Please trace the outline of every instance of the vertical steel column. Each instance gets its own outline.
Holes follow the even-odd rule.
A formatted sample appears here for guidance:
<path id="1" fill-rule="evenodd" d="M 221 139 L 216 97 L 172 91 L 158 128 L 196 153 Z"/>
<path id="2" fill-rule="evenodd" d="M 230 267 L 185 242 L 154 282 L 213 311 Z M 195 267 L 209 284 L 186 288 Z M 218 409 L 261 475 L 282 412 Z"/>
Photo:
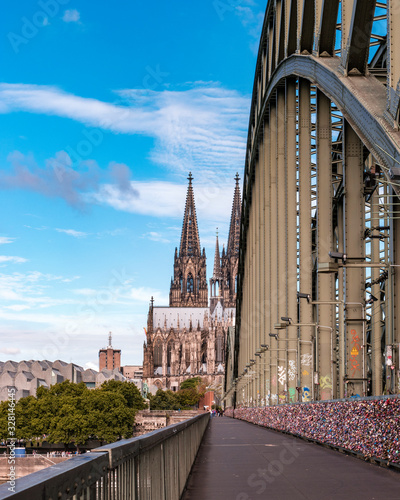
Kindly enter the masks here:
<path id="1" fill-rule="evenodd" d="M 258 359 L 255 355 L 257 343 L 259 318 L 258 313 L 257 278 L 258 271 L 257 266 L 257 194 L 256 177 L 258 169 L 258 160 L 257 156 L 258 140 L 254 145 L 254 149 L 256 156 L 254 170 L 254 179 L 252 189 L 252 266 L 253 264 L 252 273 L 252 293 L 251 300 L 253 319 L 251 355 L 252 359 Z M 254 365 L 253 390 L 252 396 L 253 398 L 253 406 L 256 406 L 257 400 L 257 364 Z"/>
<path id="2" fill-rule="evenodd" d="M 286 79 L 286 143 L 285 147 L 286 153 L 287 193 L 287 285 L 288 291 L 287 302 L 287 315 L 296 321 L 297 317 L 297 195 L 296 176 L 297 172 L 296 157 L 296 78 Z M 288 393 L 290 402 L 296 401 L 296 392 L 298 369 L 297 351 L 298 347 L 297 338 L 297 329 L 291 326 L 288 330 Z"/>
<path id="3" fill-rule="evenodd" d="M 269 170 L 270 174 L 270 263 L 270 282 L 271 320 L 271 328 L 270 332 L 273 332 L 273 325 L 278 315 L 278 293 L 277 289 L 278 273 L 278 262 L 277 233 L 278 229 L 277 220 L 277 214 L 278 210 L 277 203 L 277 134 L 277 113 L 276 102 L 271 102 L 270 107 L 270 135 L 271 139 L 270 144 L 270 166 Z M 271 397 L 273 405 L 278 403 L 278 390 L 277 369 L 278 352 L 275 351 L 271 353 Z M 271 337 L 270 347 L 275 347 L 272 342 Z"/>
<path id="4" fill-rule="evenodd" d="M 371 286 L 371 294 L 379 299 L 376 303 L 372 304 L 371 319 L 371 352 L 372 374 L 372 395 L 382 395 L 382 359 L 381 344 L 382 332 L 381 297 L 380 286 L 378 283 Z M 379 194 L 376 189 L 371 198 L 371 225 L 379 224 Z M 371 261 L 375 263 L 379 262 L 380 258 L 380 239 L 374 238 L 371 242 Z M 371 280 L 373 281 L 380 277 L 380 268 L 371 268 Z"/>
<path id="5" fill-rule="evenodd" d="M 272 330 L 271 320 L 272 318 L 271 311 L 271 306 L 272 302 L 271 297 L 271 255 L 270 251 L 271 247 L 271 203 L 270 169 L 271 163 L 271 141 L 270 120 L 266 118 L 264 124 L 264 205 L 265 221 L 264 244 L 264 260 L 265 264 L 263 277 L 265 294 L 264 297 L 264 344 L 269 346 L 270 342 L 269 334 Z M 271 352 L 267 351 L 264 355 L 265 371 L 265 383 L 264 387 L 266 404 L 271 404 L 271 380 L 272 376 L 271 367 Z"/>
<path id="6" fill-rule="evenodd" d="M 255 354 L 259 348 L 260 344 L 260 322 L 261 318 L 260 295 L 260 258 L 259 260 L 260 246 L 259 242 L 260 234 L 260 205 L 259 201 L 260 185 L 260 137 L 257 145 L 258 151 L 258 158 L 256 162 L 255 179 L 253 188 L 254 194 L 254 200 L 253 204 L 254 210 L 254 278 L 254 298 L 253 296 L 254 306 L 255 322 L 254 349 L 252 355 L 256 361 L 255 370 L 256 368 L 255 383 L 255 391 L 254 395 L 255 399 L 255 406 L 259 406 L 260 398 L 260 359 Z"/>
<path id="7" fill-rule="evenodd" d="M 246 305 L 245 313 L 244 318 L 246 325 L 246 354 L 245 358 L 247 362 L 251 358 L 250 353 L 251 345 L 251 320 L 250 297 L 251 269 L 250 265 L 251 247 L 251 232 L 250 225 L 251 215 L 249 212 L 249 218 L 248 220 L 246 252 L 245 265 L 246 272 L 245 275 L 245 283 L 244 298 Z M 246 387 L 245 400 L 248 407 L 251 395 L 250 393 L 251 387 L 251 383 L 250 378 Z M 247 209 L 251 212 L 250 208 Z"/>
<path id="8" fill-rule="evenodd" d="M 345 302 L 346 312 L 345 316 L 346 334 L 347 396 L 358 395 L 363 396 L 366 390 L 365 357 L 365 349 L 361 347 L 365 342 L 365 268 L 345 268 Z M 359 138 L 349 124 L 345 120 L 344 125 L 344 167 L 346 192 L 345 197 L 345 249 L 347 256 L 351 259 L 363 259 L 365 255 L 365 248 L 363 236 L 365 224 L 364 220 L 363 173 L 363 145 Z"/>
<path id="9" fill-rule="evenodd" d="M 265 193 L 264 189 L 265 167 L 265 123 L 263 120 L 261 127 L 261 134 L 259 158 L 259 215 L 260 219 L 259 226 L 259 239 L 258 243 L 259 253 L 259 268 L 258 272 L 259 280 L 259 321 L 260 337 L 259 348 L 261 344 L 265 344 L 265 259 L 264 257 L 265 247 L 264 243 L 265 239 Z M 262 354 L 260 358 L 259 379 L 260 403 L 262 407 L 265 403 L 265 356 Z"/>
<path id="10" fill-rule="evenodd" d="M 332 149 L 331 142 L 331 104 L 329 99 L 317 89 L 317 256 L 318 262 L 327 261 L 329 251 L 333 249 L 332 210 L 332 162 L 331 153 Z M 325 329 L 317 329 L 316 350 L 316 370 L 319 378 L 315 382 L 317 386 L 316 399 L 331 399 L 333 390 L 331 374 L 331 362 L 332 358 L 331 345 L 331 330 Z M 319 273 L 317 280 L 317 287 L 318 301 L 325 301 L 332 302 L 334 298 L 333 288 L 334 282 L 334 275 Z M 332 306 L 323 305 L 318 307 L 318 324 L 334 328 Z"/>
<path id="11" fill-rule="evenodd" d="M 392 390 L 395 394 L 400 392 L 400 267 L 396 267 L 400 262 L 400 221 L 399 217 L 400 211 L 400 202 L 398 197 L 393 196 L 393 200 L 391 209 L 393 214 L 391 225 L 391 256 L 390 263 L 395 265 L 388 271 L 392 273 L 392 289 L 393 293 L 392 298 L 393 310 L 391 344 L 392 344 L 393 368 L 390 368 L 392 372 Z"/>
<path id="12" fill-rule="evenodd" d="M 341 45 L 341 62 L 343 69 L 347 64 L 347 45 L 350 33 L 351 23 L 354 4 L 356 0 L 341 0 L 341 15 L 342 19 L 341 28 L 342 32 Z"/>
<path id="13" fill-rule="evenodd" d="M 277 267 L 278 271 L 277 282 L 277 314 L 276 321 L 281 322 L 280 318 L 287 315 L 287 284 L 288 280 L 287 267 L 287 180 L 285 158 L 286 114 L 285 111 L 285 89 L 279 88 L 277 91 L 277 115 L 276 132 L 277 154 L 277 237 Z M 288 388 L 287 357 L 288 346 L 287 339 L 287 329 L 279 331 L 279 348 L 286 351 L 278 351 L 278 395 L 279 403 L 287 402 Z"/>
<path id="14" fill-rule="evenodd" d="M 399 101 L 400 67 L 400 59 L 399 55 L 400 47 L 400 32 L 399 28 L 400 18 L 400 11 L 398 3 L 394 0 L 388 0 L 388 34 L 387 38 L 388 50 L 388 84 L 387 88 L 388 94 L 388 107 L 391 115 L 399 124 Z"/>
<path id="15" fill-rule="evenodd" d="M 311 208 L 311 117 L 310 84 L 306 79 L 299 79 L 299 127 L 298 131 L 299 137 L 299 223 L 300 227 L 299 234 L 300 280 L 299 289 L 301 293 L 312 294 L 312 272 L 313 268 L 312 255 Z M 313 363 L 312 352 L 313 331 L 311 326 L 300 327 L 299 354 L 300 363 L 299 368 L 300 378 L 298 382 L 301 389 L 301 402 L 311 401 L 312 389 Z M 312 307 L 304 298 L 299 301 L 300 324 L 312 324 Z"/>

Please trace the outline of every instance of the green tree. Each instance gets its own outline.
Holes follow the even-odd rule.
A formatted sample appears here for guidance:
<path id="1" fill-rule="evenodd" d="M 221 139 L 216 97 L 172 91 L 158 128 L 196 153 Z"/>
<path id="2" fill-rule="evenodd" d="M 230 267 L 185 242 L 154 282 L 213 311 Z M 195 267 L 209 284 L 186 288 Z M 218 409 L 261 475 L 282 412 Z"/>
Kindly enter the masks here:
<path id="1" fill-rule="evenodd" d="M 192 387 L 193 388 L 188 388 L 180 389 L 176 394 L 176 398 L 181 409 L 189 409 L 193 407 L 198 405 L 201 395 L 196 388 Z"/>
<path id="2" fill-rule="evenodd" d="M 159 388 L 154 396 L 149 393 L 150 405 L 151 410 L 176 410 L 180 408 L 180 405 L 174 392 L 169 390 L 165 391 Z"/>
<path id="3" fill-rule="evenodd" d="M 0 440 L 5 442 L 8 436 L 8 401 L 4 401 L 0 403 Z"/>
<path id="4" fill-rule="evenodd" d="M 112 392 L 116 392 L 122 395 L 125 399 L 126 403 L 129 408 L 133 408 L 138 410 L 142 410 L 146 408 L 146 405 L 142 396 L 139 390 L 135 384 L 131 382 L 123 381 L 111 380 L 103 383 L 101 387 L 102 391 Z"/>
<path id="5" fill-rule="evenodd" d="M 180 390 L 193 388 L 197 388 L 200 386 L 201 382 L 201 378 L 199 377 L 192 377 L 194 378 L 189 378 L 183 381 L 180 385 Z"/>
<path id="6" fill-rule="evenodd" d="M 118 392 L 99 390 L 90 391 L 86 400 L 88 420 L 88 426 L 92 437 L 96 437 L 101 441 L 112 442 L 122 438 L 128 438 L 132 436 L 134 420 L 136 410 L 133 408 L 129 408 L 123 395 Z"/>

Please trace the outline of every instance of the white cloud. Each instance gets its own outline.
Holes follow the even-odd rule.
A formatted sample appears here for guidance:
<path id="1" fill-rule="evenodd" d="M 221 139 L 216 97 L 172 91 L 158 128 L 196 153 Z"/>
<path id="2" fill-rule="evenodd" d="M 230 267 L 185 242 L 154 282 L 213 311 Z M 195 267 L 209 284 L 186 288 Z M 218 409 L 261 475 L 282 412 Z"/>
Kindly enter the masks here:
<path id="1" fill-rule="evenodd" d="M 3 263 L 7 262 L 14 263 L 23 263 L 27 262 L 27 259 L 21 257 L 15 256 L 0 256 L 0 264 Z"/>
<path id="2" fill-rule="evenodd" d="M 19 111 L 59 116 L 72 119 L 86 125 L 118 133 L 145 135 L 156 139 L 154 150 L 150 153 L 152 160 L 181 174 L 186 174 L 189 169 L 194 172 L 198 171 L 205 175 L 212 175 L 216 170 L 231 172 L 243 168 L 246 142 L 250 98 L 232 90 L 226 89 L 216 83 L 204 84 L 193 84 L 192 88 L 180 91 L 163 90 L 158 92 L 149 90 L 128 89 L 117 92 L 121 104 L 114 104 L 69 94 L 55 87 L 32 85 L 2 83 L 0 87 L 0 110 L 4 113 Z"/>
<path id="3" fill-rule="evenodd" d="M 98 362 L 97 364 L 93 362 L 87 362 L 84 366 L 85 369 L 92 369 L 96 371 L 99 371 L 99 366 Z"/>
<path id="4" fill-rule="evenodd" d="M 129 291 L 128 296 L 136 301 L 149 303 L 152 296 L 157 304 L 168 304 L 169 300 L 168 296 L 164 296 L 160 291 L 144 287 L 138 288 L 133 288 Z"/>
<path id="5" fill-rule="evenodd" d="M 0 274 L 0 299 L 2 307 L 7 310 L 16 312 L 31 308 L 40 309 L 51 307 L 63 304 L 73 304 L 78 303 L 74 300 L 70 299 L 58 299 L 47 295 L 48 290 L 51 283 L 62 283 L 66 278 L 62 276 L 57 276 L 34 271 L 25 274 L 23 273 Z"/>
<path id="6" fill-rule="evenodd" d="M 143 238 L 149 239 L 149 240 L 162 243 L 170 243 L 170 240 L 166 239 L 161 233 L 153 231 L 143 234 Z"/>
<path id="7" fill-rule="evenodd" d="M 29 305 L 15 304 L 13 305 L 7 306 L 4 308 L 14 311 L 20 311 L 25 310 L 30 308 L 30 306 Z"/>
<path id="8" fill-rule="evenodd" d="M 0 245 L 5 244 L 12 243 L 15 239 L 16 238 L 4 237 L 0 237 Z"/>
<path id="9" fill-rule="evenodd" d="M 108 205 L 118 210 L 158 217 L 175 217 L 182 218 L 182 210 L 184 206 L 188 183 L 182 184 L 160 181 L 152 182 L 135 182 L 134 184 L 137 195 L 133 196 L 131 194 L 122 192 L 112 185 L 103 185 L 98 192 L 88 195 L 86 199 L 99 203 Z M 202 179 L 197 184 L 194 178 L 195 201 L 198 218 L 204 223 L 209 222 L 216 223 L 229 220 L 231 210 L 234 188 L 233 175 L 224 176 L 222 173 L 215 181 L 211 179 L 207 182 Z"/>
<path id="10" fill-rule="evenodd" d="M 65 10 L 62 20 L 67 23 L 74 22 L 79 22 L 80 18 L 80 12 L 75 9 Z"/>
<path id="11" fill-rule="evenodd" d="M 235 13 L 239 18 L 242 24 L 249 34 L 251 40 L 250 47 L 255 54 L 258 52 L 259 42 L 263 24 L 265 12 L 265 5 L 262 9 L 252 0 L 241 0 L 241 5 L 235 6 Z"/>
<path id="12" fill-rule="evenodd" d="M 73 290 L 73 293 L 87 297 L 95 296 L 98 292 L 98 290 L 94 289 L 87 288 L 83 288 L 81 289 L 77 289 Z"/>
<path id="13" fill-rule="evenodd" d="M 56 231 L 62 233 L 64 233 L 70 236 L 72 236 L 76 238 L 83 238 L 88 236 L 88 233 L 83 232 L 74 230 L 75 229 L 64 229 L 56 228 Z"/>
<path id="14" fill-rule="evenodd" d="M 20 349 L 16 348 L 0 348 L 0 352 L 4 354 L 11 354 L 13 355 L 18 354 L 22 351 Z"/>

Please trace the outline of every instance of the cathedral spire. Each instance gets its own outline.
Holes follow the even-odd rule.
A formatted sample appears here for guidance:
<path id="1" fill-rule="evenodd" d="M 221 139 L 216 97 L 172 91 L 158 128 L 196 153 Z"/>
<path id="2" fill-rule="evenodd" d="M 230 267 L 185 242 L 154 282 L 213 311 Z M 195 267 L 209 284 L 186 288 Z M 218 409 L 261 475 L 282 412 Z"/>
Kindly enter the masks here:
<path id="1" fill-rule="evenodd" d="M 221 274 L 220 257 L 219 247 L 218 234 L 218 229 L 217 227 L 216 238 L 216 244 L 214 262 L 213 277 L 214 281 L 215 279 L 219 279 Z"/>
<path id="2" fill-rule="evenodd" d="M 185 212 L 184 214 L 182 231 L 179 257 L 187 256 L 201 256 L 200 242 L 198 230 L 197 220 L 192 182 L 193 177 L 190 171 L 188 178 L 189 182 L 186 199 Z"/>
<path id="3" fill-rule="evenodd" d="M 231 217 L 227 248 L 226 252 L 227 256 L 237 255 L 239 251 L 240 228 L 241 210 L 241 197 L 239 183 L 240 178 L 238 172 L 235 177 L 236 184 L 235 187 Z"/>

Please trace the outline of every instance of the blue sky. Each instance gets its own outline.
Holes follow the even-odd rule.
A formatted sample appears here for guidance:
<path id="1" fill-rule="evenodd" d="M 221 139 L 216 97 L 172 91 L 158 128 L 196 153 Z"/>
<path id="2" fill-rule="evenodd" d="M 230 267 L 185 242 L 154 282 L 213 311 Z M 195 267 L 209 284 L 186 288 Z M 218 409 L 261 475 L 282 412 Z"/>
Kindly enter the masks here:
<path id="1" fill-rule="evenodd" d="M 106 345 L 109 330 L 113 332 L 113 345 L 122 349 L 122 364 L 141 364 L 148 303 L 153 294 L 157 305 L 167 305 L 175 245 L 179 245 L 188 171 L 193 173 L 201 245 L 206 247 L 209 276 L 212 270 L 216 226 L 222 243 L 227 239 L 235 173 L 243 171 L 249 109 L 258 44 L 266 1 L 249 0 L 155 1 L 151 2 L 48 0 L 36 2 L 22 0 L 8 3 L 6 13 L 0 20 L 0 48 L 2 59 L 0 70 L 0 193 L 1 200 L 0 239 L 0 360 L 43 359 L 72 361 L 86 367 L 98 367 L 98 349 Z"/>

